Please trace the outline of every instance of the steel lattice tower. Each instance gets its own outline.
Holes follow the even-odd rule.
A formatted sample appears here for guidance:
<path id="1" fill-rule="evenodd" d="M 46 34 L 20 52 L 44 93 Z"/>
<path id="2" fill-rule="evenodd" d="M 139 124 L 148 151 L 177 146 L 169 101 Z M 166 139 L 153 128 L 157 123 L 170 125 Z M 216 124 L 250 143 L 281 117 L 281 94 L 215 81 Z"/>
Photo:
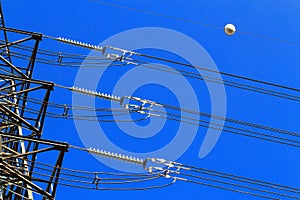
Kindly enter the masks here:
<path id="1" fill-rule="evenodd" d="M 0 106 L 0 151 L 1 155 L 0 159 L 1 173 L 0 186 L 1 192 L 0 199 L 10 200 L 33 199 L 35 193 L 42 196 L 45 199 L 54 199 L 58 182 L 64 154 L 68 149 L 68 144 L 41 139 L 46 114 L 47 106 L 50 94 L 54 87 L 54 83 L 33 79 L 32 77 L 39 44 L 42 38 L 41 34 L 9 28 L 5 26 L 1 5 L 0 6 L 0 28 L 1 32 L 0 39 Z M 40 176 L 35 173 L 36 167 L 35 168 L 36 159 L 38 154 L 50 154 L 49 161 L 55 167 L 52 167 L 51 176 L 46 177 Z M 11 56 L 13 53 L 10 49 L 20 44 L 30 46 L 31 50 L 30 56 L 26 62 L 14 62 Z M 32 99 L 38 99 L 40 103 L 33 103 Z"/>

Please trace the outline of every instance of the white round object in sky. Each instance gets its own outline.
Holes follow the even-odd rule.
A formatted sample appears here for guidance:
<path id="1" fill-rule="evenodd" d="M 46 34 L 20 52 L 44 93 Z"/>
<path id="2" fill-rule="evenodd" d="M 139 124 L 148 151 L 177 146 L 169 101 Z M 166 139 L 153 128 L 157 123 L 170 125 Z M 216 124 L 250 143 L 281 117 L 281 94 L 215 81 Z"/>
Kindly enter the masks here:
<path id="1" fill-rule="evenodd" d="M 234 34 L 236 31 L 236 29 L 234 25 L 232 24 L 227 24 L 224 29 L 225 33 L 230 36 Z"/>

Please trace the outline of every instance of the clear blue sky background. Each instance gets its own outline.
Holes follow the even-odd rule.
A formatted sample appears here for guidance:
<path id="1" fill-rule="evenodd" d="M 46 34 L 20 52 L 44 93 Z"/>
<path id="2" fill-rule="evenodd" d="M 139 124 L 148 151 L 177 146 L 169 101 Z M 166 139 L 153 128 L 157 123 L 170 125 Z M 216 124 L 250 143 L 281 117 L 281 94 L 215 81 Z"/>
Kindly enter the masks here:
<path id="1" fill-rule="evenodd" d="M 300 75 L 299 64 L 300 46 L 237 33 L 234 37 L 227 37 L 222 30 L 159 17 L 103 5 L 87 0 L 66 1 L 56 0 L 47 1 L 27 0 L 22 1 L 12 0 L 2 1 L 7 26 L 39 32 L 49 35 L 71 38 L 96 44 L 115 34 L 129 29 L 149 26 L 169 28 L 186 34 L 201 44 L 209 53 L 218 67 L 222 71 L 300 88 Z M 238 30 L 250 32 L 293 41 L 300 43 L 300 3 L 296 0 L 261 0 L 245 1 L 229 0 L 209 1 L 183 0 L 162 1 L 108 0 L 115 3 L 188 19 L 218 26 L 222 26 L 230 22 L 235 24 Z M 300 188 L 300 174 L 299 149 L 224 133 L 221 137 L 216 147 L 206 158 L 200 160 L 197 156 L 202 137 L 198 136 L 189 149 L 178 161 L 192 165 L 293 186 Z M 227 116 L 234 118 L 300 132 L 299 116 L 300 107 L 299 103 L 243 91 L 226 88 L 228 103 L 228 111 Z M 183 198 L 196 199 L 257 199 L 248 196 L 187 183 L 177 182 L 174 186 L 162 189 L 147 191 L 113 192 L 109 191 L 89 191 L 62 187 L 58 188 L 57 199 L 143 199 L 179 199 Z M 74 123 L 70 121 L 47 119 L 44 131 L 44 137 L 51 139 L 67 141 L 73 144 L 82 145 L 74 127 Z M 65 85 L 72 86 L 76 75 L 76 69 L 63 69 L 37 64 L 34 78 L 49 80 Z M 66 156 L 64 166 L 69 168 L 102 171 L 113 171 L 99 162 L 90 155 L 74 151 L 70 151 Z M 62 103 L 71 103 L 71 94 L 59 90 L 52 93 L 51 101 Z M 60 51 L 58 43 L 42 43 L 41 48 Z M 154 99 L 156 94 L 147 93 L 147 98 Z M 122 148 L 130 148 L 125 141 Z M 199 129 L 198 134 L 204 133 L 205 129 Z M 173 102 L 165 98 L 165 103 Z M 69 51 L 67 46 L 63 51 Z M 146 92 L 141 89 L 140 93 Z"/>

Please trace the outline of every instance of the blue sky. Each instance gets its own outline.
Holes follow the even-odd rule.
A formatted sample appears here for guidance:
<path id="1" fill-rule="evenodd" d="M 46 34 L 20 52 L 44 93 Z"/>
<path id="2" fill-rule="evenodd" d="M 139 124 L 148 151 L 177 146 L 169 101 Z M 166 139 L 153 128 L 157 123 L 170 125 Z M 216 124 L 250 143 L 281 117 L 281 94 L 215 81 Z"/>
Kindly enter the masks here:
<path id="1" fill-rule="evenodd" d="M 75 1 L 28 1 L 4 0 L 2 3 L 7 26 L 22 29 L 38 32 L 48 35 L 65 37 L 95 44 L 99 43 L 116 34 L 131 29 L 145 27 L 158 27 L 171 29 L 185 34 L 201 44 L 212 58 L 220 71 L 227 72 L 293 87 L 300 88 L 300 72 L 298 68 L 299 62 L 300 46 L 272 39 L 276 38 L 300 43 L 299 33 L 300 29 L 300 4 L 297 0 L 275 1 L 268 0 L 240 1 L 229 0 L 211 1 L 207 0 L 201 1 L 192 0 L 182 1 L 178 0 L 170 1 L 139 1 L 129 0 L 125 2 L 116 0 L 110 2 L 172 16 L 221 27 L 228 23 L 234 23 L 238 31 L 234 36 L 230 37 L 224 34 L 223 30 L 212 27 L 147 14 L 100 4 L 94 1 L 82 0 Z M 187 164 L 283 184 L 299 187 L 300 183 L 299 168 L 299 149 L 240 136 L 224 133 L 211 153 L 203 159 L 198 159 L 198 152 L 206 130 L 200 127 L 194 141 L 187 151 L 177 161 Z M 226 87 L 227 105 L 227 116 L 235 119 L 239 119 L 298 132 L 300 131 L 299 118 L 300 104 L 296 102 Z M 81 190 L 64 187 L 58 187 L 57 199 L 104 199 L 108 198 L 137 199 L 152 199 L 157 198 L 180 199 L 192 194 L 194 199 L 249 199 L 249 196 L 188 183 L 178 182 L 173 186 L 161 189 L 146 191 L 130 191 L 122 192 Z M 44 131 L 44 138 L 66 141 L 79 146 L 83 146 L 73 122 L 59 119 L 47 119 Z M 76 77 L 77 69 L 56 67 L 37 64 L 34 73 L 34 78 L 52 81 L 62 85 L 73 86 Z M 121 131 L 117 136 L 109 136 L 113 141 L 124 149 L 136 152 L 147 152 L 164 145 L 166 141 L 170 140 L 170 135 L 142 140 L 123 136 Z M 64 166 L 70 168 L 97 171 L 114 171 L 86 153 L 71 150 L 65 157 Z M 167 89 L 153 85 L 146 85 L 138 89 L 134 95 L 174 105 L 178 104 L 172 93 Z M 209 94 L 204 84 L 191 81 L 196 89 L 204 89 L 197 93 L 198 98 L 204 97 L 199 101 L 201 109 L 210 112 Z M 43 40 L 40 48 L 66 52 L 83 51 L 51 41 Z M 56 89 L 52 94 L 51 101 L 70 104 L 72 100 L 72 93 Z M 114 81 L 118 78 L 118 74 L 109 74 L 103 80 L 103 84 L 99 83 L 98 88 L 111 93 Z M 172 132 L 179 124 L 174 123 L 165 125 L 165 133 Z M 180 59 L 164 52 L 144 50 L 148 53 L 154 53 L 158 56 L 170 56 L 175 59 Z M 108 130 L 118 131 L 114 123 L 102 125 Z M 96 105 L 108 105 L 99 100 Z M 265 38 L 254 35 L 263 35 L 269 37 Z"/>

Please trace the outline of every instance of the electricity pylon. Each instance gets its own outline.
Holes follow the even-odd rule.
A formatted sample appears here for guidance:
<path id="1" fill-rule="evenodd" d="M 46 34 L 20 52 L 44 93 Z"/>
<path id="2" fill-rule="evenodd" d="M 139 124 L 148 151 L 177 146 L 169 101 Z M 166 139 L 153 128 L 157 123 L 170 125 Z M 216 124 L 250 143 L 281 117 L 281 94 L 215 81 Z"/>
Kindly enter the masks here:
<path id="1" fill-rule="evenodd" d="M 50 94 L 54 87 L 54 83 L 33 79 L 32 77 L 39 44 L 42 38 L 41 34 L 9 28 L 5 26 L 1 5 L 0 6 L 0 31 L 2 31 L 0 43 L 0 144 L 0 186 L 1 192 L 0 199 L 13 200 L 34 199 L 34 193 L 41 195 L 45 199 L 54 199 L 58 182 L 64 154 L 68 149 L 68 144 L 64 143 L 45 140 L 41 138 Z M 35 173 L 36 167 L 37 155 L 50 153 L 48 161 L 52 163 L 51 176 L 45 177 Z M 25 63 L 18 60 L 16 65 L 11 55 L 14 54 L 15 49 L 22 52 L 30 50 L 30 55 Z M 18 48 L 20 45 L 28 47 L 24 49 Z M 13 40 L 9 41 L 8 37 Z"/>

